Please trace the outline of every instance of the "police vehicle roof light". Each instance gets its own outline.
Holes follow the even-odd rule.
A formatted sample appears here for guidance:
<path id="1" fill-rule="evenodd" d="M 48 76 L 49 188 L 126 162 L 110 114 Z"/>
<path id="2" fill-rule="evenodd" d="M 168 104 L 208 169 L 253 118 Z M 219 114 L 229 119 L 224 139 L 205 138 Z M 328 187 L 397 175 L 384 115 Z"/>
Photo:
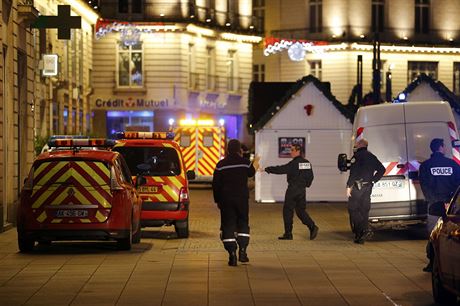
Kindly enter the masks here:
<path id="1" fill-rule="evenodd" d="M 219 125 L 222 126 L 225 124 L 225 120 L 222 118 L 220 119 L 219 120 Z"/>
<path id="2" fill-rule="evenodd" d="M 130 131 L 128 132 L 121 132 L 116 134 L 117 138 L 120 139 L 174 139 L 174 133 L 172 132 L 134 132 Z"/>
<path id="3" fill-rule="evenodd" d="M 173 118 L 170 118 L 168 121 L 169 125 L 173 125 L 175 121 Z"/>

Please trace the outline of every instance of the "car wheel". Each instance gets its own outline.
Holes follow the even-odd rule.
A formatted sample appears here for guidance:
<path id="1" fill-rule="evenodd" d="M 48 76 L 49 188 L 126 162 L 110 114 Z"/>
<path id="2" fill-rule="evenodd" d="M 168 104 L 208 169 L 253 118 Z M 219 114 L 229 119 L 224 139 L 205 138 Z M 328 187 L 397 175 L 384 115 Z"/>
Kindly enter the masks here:
<path id="1" fill-rule="evenodd" d="M 178 238 L 188 238 L 189 236 L 189 226 L 188 217 L 186 220 L 182 221 L 176 221 L 175 224 L 175 228 Z"/>
<path id="2" fill-rule="evenodd" d="M 433 257 L 434 263 L 433 261 L 432 280 L 432 290 L 434 301 L 437 303 L 445 305 L 455 305 L 457 299 L 456 295 L 445 289 L 445 288 L 442 283 L 442 281 L 440 277 L 439 267 L 438 266 L 437 259 Z"/>
<path id="3" fill-rule="evenodd" d="M 133 228 L 133 223 L 131 223 L 130 230 L 127 236 L 127 237 L 120 239 L 117 240 L 118 248 L 120 250 L 131 250 L 133 241 L 133 231 L 132 226 Z"/>
<path id="4" fill-rule="evenodd" d="M 35 241 L 32 239 L 23 234 L 19 233 L 18 234 L 18 245 L 20 252 L 26 253 L 27 252 L 31 252 L 33 249 L 35 245 Z"/>

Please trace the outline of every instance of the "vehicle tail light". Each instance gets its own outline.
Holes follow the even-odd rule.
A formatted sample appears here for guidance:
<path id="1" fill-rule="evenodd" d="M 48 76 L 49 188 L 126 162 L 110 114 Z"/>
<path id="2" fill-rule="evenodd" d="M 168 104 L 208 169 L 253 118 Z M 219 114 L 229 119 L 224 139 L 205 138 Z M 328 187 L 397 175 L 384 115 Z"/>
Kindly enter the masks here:
<path id="1" fill-rule="evenodd" d="M 189 195 L 186 189 L 187 188 L 182 187 L 180 191 L 179 200 L 181 203 L 189 201 Z"/>
<path id="2" fill-rule="evenodd" d="M 119 183 L 118 181 L 117 181 L 115 168 L 112 165 L 111 170 L 111 175 L 110 182 L 111 190 L 114 191 L 119 190 L 123 190 L 123 188 Z"/>

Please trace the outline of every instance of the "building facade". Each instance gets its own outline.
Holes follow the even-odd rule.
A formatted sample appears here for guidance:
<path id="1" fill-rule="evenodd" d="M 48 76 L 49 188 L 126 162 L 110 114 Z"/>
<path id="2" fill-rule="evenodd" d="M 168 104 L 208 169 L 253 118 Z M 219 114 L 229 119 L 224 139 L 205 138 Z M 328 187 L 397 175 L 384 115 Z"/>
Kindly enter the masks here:
<path id="1" fill-rule="evenodd" d="M 364 95 L 372 90 L 373 58 L 373 41 L 379 41 L 381 50 L 380 79 L 382 100 L 390 100 L 422 72 L 441 81 L 456 93 L 460 95 L 460 21 L 457 17 L 460 13 L 460 2 L 456 0 L 443 0 L 439 1 L 427 0 L 320 0 L 296 1 L 266 0 L 261 2 L 259 10 L 265 21 L 265 44 L 254 51 L 253 79 L 269 81 L 294 81 L 305 75 L 311 74 L 323 81 L 330 82 L 332 93 L 344 104 L 348 103 L 358 79 L 358 56 L 362 57 L 362 89 Z M 386 90 L 391 91 L 386 98 Z"/>
<path id="2" fill-rule="evenodd" d="M 36 147 L 43 144 L 42 139 L 46 139 L 49 135 L 69 133 L 80 134 L 87 133 L 90 129 L 88 96 L 91 91 L 90 84 L 91 58 L 92 28 L 98 16 L 85 1 L 55 0 L 2 0 L 0 6 L 2 17 L 0 39 L 2 43 L 0 62 L 1 71 L 0 76 L 0 139 L 0 195 L 1 206 L 0 213 L 0 229 L 7 228 L 15 222 L 15 210 L 23 182 L 29 171 L 36 153 Z M 57 5 L 71 5 L 71 14 L 82 16 L 82 29 L 73 29 L 70 40 L 58 40 L 56 29 L 39 29 L 31 28 L 39 15 L 57 15 Z M 43 54 L 54 54 L 56 75 L 44 76 L 43 71 L 47 69 Z"/>
<path id="3" fill-rule="evenodd" d="M 252 78 L 253 45 L 261 40 L 257 30 L 256 18 L 252 15 L 252 1 L 245 0 L 199 1 L 168 1 L 104 0 L 99 2 L 102 18 L 96 27 L 96 39 L 94 43 L 94 65 L 93 78 L 94 92 L 91 98 L 91 104 L 94 111 L 94 132 L 102 136 L 111 136 L 115 132 L 127 129 L 138 129 L 150 131 L 166 130 L 181 119 L 193 119 L 202 118 L 218 120 L 224 119 L 228 133 L 227 137 L 244 139 L 247 134 L 245 127 L 247 108 L 247 91 Z"/>

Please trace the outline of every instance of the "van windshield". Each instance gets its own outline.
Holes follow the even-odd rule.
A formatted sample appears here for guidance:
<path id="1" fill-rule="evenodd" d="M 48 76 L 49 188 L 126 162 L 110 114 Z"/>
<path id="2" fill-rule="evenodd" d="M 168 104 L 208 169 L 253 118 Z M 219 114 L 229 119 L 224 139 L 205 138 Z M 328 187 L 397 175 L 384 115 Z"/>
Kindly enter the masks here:
<path id="1" fill-rule="evenodd" d="M 112 151 L 117 151 L 123 155 L 130 170 L 133 175 L 162 176 L 175 176 L 181 173 L 179 158 L 176 149 L 165 147 L 115 147 Z"/>
<path id="2" fill-rule="evenodd" d="M 406 129 L 407 127 L 409 160 L 415 160 L 421 162 L 429 158 L 432 153 L 429 146 L 432 139 L 436 138 L 440 138 L 444 139 L 444 143 L 445 153 L 446 157 L 452 157 L 452 147 L 447 123 L 441 122 L 433 122 L 429 123 L 423 122 L 425 123 L 415 123 L 407 124 Z"/>

